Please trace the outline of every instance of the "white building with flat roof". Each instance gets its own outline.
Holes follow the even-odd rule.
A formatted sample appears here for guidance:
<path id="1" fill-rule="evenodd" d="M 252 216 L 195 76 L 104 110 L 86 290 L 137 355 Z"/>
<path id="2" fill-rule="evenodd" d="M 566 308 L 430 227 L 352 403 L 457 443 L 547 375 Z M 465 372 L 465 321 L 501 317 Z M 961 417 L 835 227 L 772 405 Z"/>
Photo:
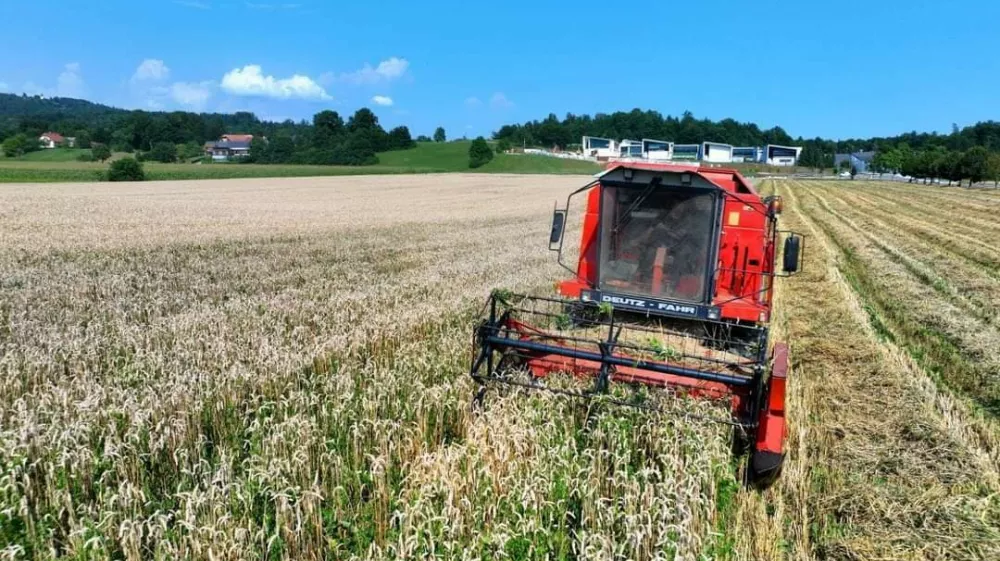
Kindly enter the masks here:
<path id="1" fill-rule="evenodd" d="M 624 139 L 619 144 L 619 157 L 626 158 L 642 158 L 643 156 L 642 142 L 628 139 Z"/>
<path id="2" fill-rule="evenodd" d="M 678 161 L 699 161 L 700 149 L 701 145 L 697 144 L 675 144 L 673 151 L 673 160 Z"/>
<path id="3" fill-rule="evenodd" d="M 796 147 L 776 145 L 767 145 L 765 148 L 765 163 L 776 166 L 793 166 L 797 164 L 803 147 Z"/>
<path id="4" fill-rule="evenodd" d="M 607 159 L 613 157 L 618 156 L 618 143 L 611 139 L 596 137 L 582 136 L 582 148 L 584 156 L 600 159 Z"/>
<path id="5" fill-rule="evenodd" d="M 731 163 L 733 158 L 733 146 L 726 144 L 714 142 L 704 142 L 700 145 L 699 156 L 699 160 L 712 163 Z"/>
<path id="6" fill-rule="evenodd" d="M 732 162 L 745 163 L 759 162 L 763 161 L 764 150 L 760 147 L 733 147 L 732 152 Z"/>
<path id="7" fill-rule="evenodd" d="M 674 144 L 673 142 L 651 139 L 642 139 L 641 143 L 642 147 L 642 156 L 647 159 L 653 161 L 670 161 L 673 157 L 673 150 Z"/>

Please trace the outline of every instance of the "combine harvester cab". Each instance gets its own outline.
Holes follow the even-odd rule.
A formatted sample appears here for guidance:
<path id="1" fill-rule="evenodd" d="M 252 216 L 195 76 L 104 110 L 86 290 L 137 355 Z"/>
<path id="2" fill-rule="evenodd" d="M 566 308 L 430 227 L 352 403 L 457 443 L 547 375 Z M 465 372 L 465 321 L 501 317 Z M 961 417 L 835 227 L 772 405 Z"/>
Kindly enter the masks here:
<path id="1" fill-rule="evenodd" d="M 538 388 L 584 398 L 603 395 L 602 399 L 621 405 L 664 410 L 642 399 L 642 388 L 664 388 L 671 394 L 729 402 L 729 416 L 713 419 L 736 426 L 739 439 L 751 445 L 747 480 L 759 485 L 770 483 L 781 472 L 786 437 L 785 396 L 788 362 L 787 345 L 769 341 L 774 278 L 799 272 L 803 247 L 801 235 L 777 230 L 782 201 L 777 197 L 763 197 L 735 170 L 632 162 L 613 164 L 594 181 L 570 194 L 565 208 L 554 211 L 549 247 L 573 277 L 559 284 L 557 297 L 539 297 L 494 291 L 487 305 L 487 316 L 476 329 L 471 376 L 483 386 L 476 398 L 481 400 L 488 383 Z M 579 256 L 574 268 L 563 263 L 563 237 L 572 198 L 583 193 L 586 199 Z M 582 390 L 550 379 L 559 373 L 590 380 Z M 778 247 L 783 247 L 780 272 Z"/>

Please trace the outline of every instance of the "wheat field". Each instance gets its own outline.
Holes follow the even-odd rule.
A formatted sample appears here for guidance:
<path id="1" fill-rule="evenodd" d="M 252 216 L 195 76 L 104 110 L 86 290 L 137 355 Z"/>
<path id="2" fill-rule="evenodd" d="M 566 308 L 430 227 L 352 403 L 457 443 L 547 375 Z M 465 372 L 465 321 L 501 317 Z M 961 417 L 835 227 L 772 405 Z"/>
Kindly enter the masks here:
<path id="1" fill-rule="evenodd" d="M 774 335 L 792 344 L 790 456 L 782 479 L 765 493 L 741 488 L 726 426 L 574 402 L 546 393 L 494 392 L 481 412 L 469 408 L 476 387 L 467 376 L 474 319 L 492 288 L 547 294 L 565 274 L 545 247 L 551 208 L 588 177 L 447 175 L 103 184 L 5 185 L 0 194 L 0 559 L 1000 559 L 1000 439 L 997 426 L 1000 354 L 1000 252 L 990 241 L 1000 230 L 1000 196 L 988 192 L 872 183 L 770 181 L 761 188 L 785 197 L 784 226 L 807 234 L 806 270 L 778 285 Z M 696 413 L 714 404 L 683 403 Z"/>

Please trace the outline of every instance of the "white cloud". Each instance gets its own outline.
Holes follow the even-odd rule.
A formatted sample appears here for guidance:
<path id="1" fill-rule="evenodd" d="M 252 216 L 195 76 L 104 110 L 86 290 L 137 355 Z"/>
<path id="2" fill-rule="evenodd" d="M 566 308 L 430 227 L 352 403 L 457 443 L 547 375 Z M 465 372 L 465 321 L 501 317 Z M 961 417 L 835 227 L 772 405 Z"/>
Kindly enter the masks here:
<path id="1" fill-rule="evenodd" d="M 28 81 L 23 85 L 22 89 L 25 94 L 32 95 L 42 95 L 48 97 L 55 95 L 54 89 L 44 87 L 32 81 Z"/>
<path id="2" fill-rule="evenodd" d="M 196 9 L 203 10 L 207 10 L 211 8 L 209 4 L 193 0 L 175 0 L 174 3 L 181 6 Z"/>
<path id="3" fill-rule="evenodd" d="M 83 97 L 86 93 L 86 88 L 80 70 L 80 63 L 69 63 L 65 65 L 64 71 L 60 73 L 57 79 L 56 93 L 60 96 L 65 97 Z"/>
<path id="4" fill-rule="evenodd" d="M 170 69 L 166 66 L 162 60 L 156 59 L 144 59 L 137 68 L 131 79 L 132 83 L 143 81 L 156 81 L 163 80 L 169 77 L 170 73 Z"/>
<path id="5" fill-rule="evenodd" d="M 495 92 L 490 99 L 490 104 L 491 108 L 496 109 L 503 109 L 513 107 L 514 103 L 508 100 L 504 94 L 500 92 Z"/>
<path id="6" fill-rule="evenodd" d="M 391 97 L 379 95 L 377 95 L 371 98 L 372 103 L 382 106 L 393 106 L 393 101 Z"/>
<path id="7" fill-rule="evenodd" d="M 82 76 L 80 63 L 66 63 L 62 72 L 56 77 L 56 87 L 48 87 L 40 85 L 32 81 L 26 82 L 22 88 L 25 93 L 31 95 L 41 95 L 47 97 L 66 97 L 81 98 L 86 95 L 87 89 Z"/>
<path id="8" fill-rule="evenodd" d="M 482 101 L 478 97 L 472 96 L 465 99 L 464 103 L 466 107 L 473 108 L 478 107 L 482 105 Z"/>
<path id="9" fill-rule="evenodd" d="M 288 78 L 281 79 L 263 75 L 260 65 L 247 65 L 240 69 L 233 69 L 224 76 L 221 83 L 222 89 L 234 95 L 243 96 L 257 96 L 281 99 L 289 99 L 293 98 L 319 100 L 327 100 L 332 99 L 323 88 L 308 76 L 296 74 Z"/>
<path id="10" fill-rule="evenodd" d="M 202 108 L 211 96 L 213 83 L 210 81 L 204 81 L 206 82 L 194 83 L 177 82 L 171 85 L 170 90 L 170 95 L 173 100 L 182 105 L 198 108 Z"/>
<path id="11" fill-rule="evenodd" d="M 337 80 L 357 85 L 368 84 L 373 84 L 395 80 L 403 76 L 408 71 L 409 63 L 405 58 L 392 57 L 380 62 L 376 68 L 367 63 L 360 69 L 354 72 L 341 74 Z M 322 78 L 328 81 L 333 81 L 334 77 L 330 73 L 324 74 Z"/>

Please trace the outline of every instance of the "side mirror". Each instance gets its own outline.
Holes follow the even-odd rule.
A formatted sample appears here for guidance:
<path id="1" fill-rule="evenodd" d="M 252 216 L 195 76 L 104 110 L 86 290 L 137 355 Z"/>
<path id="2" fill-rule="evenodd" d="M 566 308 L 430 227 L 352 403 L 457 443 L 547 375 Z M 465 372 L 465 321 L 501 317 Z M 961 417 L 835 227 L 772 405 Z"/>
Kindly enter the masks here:
<path id="1" fill-rule="evenodd" d="M 783 207 L 783 202 L 780 196 L 774 195 L 776 196 L 770 196 L 765 199 L 765 201 L 768 207 L 769 215 L 776 216 L 781 214 Z"/>
<path id="2" fill-rule="evenodd" d="M 565 226 L 566 210 L 560 210 L 554 210 L 551 229 L 549 242 L 550 250 L 555 250 L 559 248 L 553 248 L 552 245 L 561 244 L 561 242 Z"/>
<path id="3" fill-rule="evenodd" d="M 784 245 L 783 268 L 783 272 L 790 274 L 798 271 L 800 258 L 801 246 L 801 237 L 793 234 L 786 238 Z"/>

